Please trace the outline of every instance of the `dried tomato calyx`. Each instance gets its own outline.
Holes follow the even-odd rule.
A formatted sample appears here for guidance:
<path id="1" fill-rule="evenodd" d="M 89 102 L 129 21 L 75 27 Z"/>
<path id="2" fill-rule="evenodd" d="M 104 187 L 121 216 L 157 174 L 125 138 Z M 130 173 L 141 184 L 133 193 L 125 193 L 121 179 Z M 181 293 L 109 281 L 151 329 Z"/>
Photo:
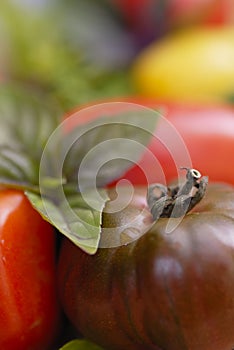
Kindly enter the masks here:
<path id="1" fill-rule="evenodd" d="M 198 170 L 194 169 L 186 168 L 181 168 L 187 170 L 186 178 L 186 182 L 181 186 L 171 186 L 167 187 L 159 183 L 153 184 L 148 187 L 147 198 L 147 202 L 152 215 L 154 220 L 156 220 L 159 218 L 167 218 L 172 217 L 177 218 L 182 216 L 189 212 L 195 205 L 201 201 L 205 194 L 208 181 L 208 176 L 202 176 Z"/>

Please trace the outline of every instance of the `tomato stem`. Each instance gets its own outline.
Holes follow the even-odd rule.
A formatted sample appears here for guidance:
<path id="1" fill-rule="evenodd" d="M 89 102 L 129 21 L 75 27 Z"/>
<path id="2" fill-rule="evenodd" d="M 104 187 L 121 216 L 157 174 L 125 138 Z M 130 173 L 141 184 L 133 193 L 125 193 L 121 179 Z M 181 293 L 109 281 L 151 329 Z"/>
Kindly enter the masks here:
<path id="1" fill-rule="evenodd" d="M 177 218 L 183 216 L 187 213 L 197 204 L 201 201 L 205 194 L 208 181 L 208 177 L 206 176 L 202 177 L 202 176 L 198 170 L 184 167 L 180 168 L 187 170 L 186 178 L 186 182 L 181 186 L 173 186 L 167 187 L 161 184 L 153 184 L 149 186 L 147 194 L 147 202 L 152 215 L 155 221 L 159 218 L 167 218 L 172 217 Z"/>

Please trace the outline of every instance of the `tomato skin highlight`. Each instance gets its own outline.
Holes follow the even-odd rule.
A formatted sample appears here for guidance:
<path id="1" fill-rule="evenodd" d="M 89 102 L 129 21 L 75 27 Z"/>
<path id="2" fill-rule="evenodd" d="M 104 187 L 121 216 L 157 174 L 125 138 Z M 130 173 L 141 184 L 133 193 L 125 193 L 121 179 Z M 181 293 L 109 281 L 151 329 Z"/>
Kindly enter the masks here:
<path id="1" fill-rule="evenodd" d="M 59 273 L 60 295 L 66 312 L 71 321 L 84 336 L 109 350 L 161 350 L 180 350 L 184 349 L 197 350 L 208 350 L 212 347 L 217 350 L 227 350 L 233 348 L 234 336 L 232 331 L 234 322 L 234 299 L 233 295 L 234 269 L 233 259 L 234 255 L 233 237 L 234 227 L 234 187 L 222 184 L 210 184 L 206 196 L 181 222 L 170 235 L 165 231 L 169 219 L 159 219 L 148 232 L 132 243 L 114 248 L 100 248 L 94 257 L 87 255 L 68 240 L 64 240 L 60 256 Z M 118 218 L 117 226 L 126 219 L 124 210 Z"/>
<path id="2" fill-rule="evenodd" d="M 60 309 L 56 289 L 55 234 L 54 230 L 50 224 L 43 220 L 39 214 L 34 210 L 25 195 L 21 191 L 4 189 L 0 191 L 0 294 L 1 301 L 0 306 L 0 348 L 6 350 L 33 350 L 50 349 L 54 343 L 60 327 Z"/>

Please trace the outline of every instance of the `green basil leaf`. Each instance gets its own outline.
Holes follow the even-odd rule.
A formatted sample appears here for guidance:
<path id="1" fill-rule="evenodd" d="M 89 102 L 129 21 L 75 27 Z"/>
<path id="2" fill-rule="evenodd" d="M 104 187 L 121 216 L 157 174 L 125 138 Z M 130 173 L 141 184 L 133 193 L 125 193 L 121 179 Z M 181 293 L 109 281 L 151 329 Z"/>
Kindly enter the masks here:
<path id="1" fill-rule="evenodd" d="M 87 340 L 86 340 L 76 339 L 78 340 L 73 340 L 66 344 L 61 348 L 58 350 L 104 350 L 103 348 L 99 347 L 100 346 L 94 344 Z"/>
<path id="2" fill-rule="evenodd" d="M 38 192 L 39 170 L 40 159 L 47 141 L 49 137 L 58 124 L 58 112 L 51 108 L 42 104 L 38 96 L 35 96 L 27 90 L 14 86 L 2 86 L 0 89 L 0 176 L 0 183 L 6 185 L 18 188 L 34 189 L 36 185 Z"/>
<path id="3" fill-rule="evenodd" d="M 59 125 L 57 115 L 41 106 L 39 102 L 28 96 L 24 91 L 11 89 L 0 89 L 0 117 L 1 129 L 0 140 L 0 184 L 24 190 L 32 204 L 41 215 L 74 243 L 89 254 L 94 254 L 99 246 L 102 218 L 102 211 L 108 198 L 107 191 L 99 189 L 122 175 L 133 163 L 137 162 L 142 155 L 153 134 L 159 114 L 154 111 L 138 105 L 122 103 L 121 112 L 113 114 L 107 111 L 115 110 L 116 106 L 112 103 L 99 105 L 103 117 L 97 117 L 95 121 L 75 127 L 69 132 L 65 125 L 71 123 L 67 119 Z M 86 113 L 87 109 L 81 112 Z"/>
<path id="4" fill-rule="evenodd" d="M 8 146 L 0 146 L 0 183 L 11 186 L 32 188 L 38 181 L 36 177 L 34 172 L 35 166 L 34 162 L 28 156 L 24 151 L 16 150 Z"/>
<path id="5" fill-rule="evenodd" d="M 0 121 L 1 125 L 0 132 L 0 145 L 9 146 L 16 149 L 24 150 L 32 158 L 40 160 L 43 149 L 49 137 L 58 124 L 58 119 L 59 111 L 54 108 L 43 103 L 38 96 L 31 93 L 26 89 L 15 86 L 5 86 L 0 87 Z"/>
<path id="6" fill-rule="evenodd" d="M 76 193 L 73 191 L 66 196 L 62 189 L 59 186 L 48 189 L 47 196 L 41 196 L 33 192 L 27 191 L 25 193 L 33 206 L 42 216 L 46 220 L 54 226 L 63 234 L 83 250 L 89 254 L 94 254 L 97 250 L 100 239 L 102 216 L 102 211 L 107 200 L 109 200 L 106 190 L 102 189 L 97 192 L 89 191 L 85 193 Z M 50 198 L 48 195 L 49 192 Z"/>
<path id="7" fill-rule="evenodd" d="M 82 192 L 85 188 L 102 187 L 123 175 L 133 164 L 139 161 L 152 137 L 155 129 L 156 123 L 160 115 L 156 111 L 140 106 L 133 104 L 129 111 L 123 111 L 113 116 L 107 116 L 100 117 L 93 122 L 75 128 L 64 137 L 62 154 L 64 158 L 63 176 L 69 181 L 77 181 L 77 174 L 79 170 L 78 183 Z M 126 110 L 128 110 L 130 104 L 126 104 Z M 103 103 L 103 111 L 107 107 Z"/>

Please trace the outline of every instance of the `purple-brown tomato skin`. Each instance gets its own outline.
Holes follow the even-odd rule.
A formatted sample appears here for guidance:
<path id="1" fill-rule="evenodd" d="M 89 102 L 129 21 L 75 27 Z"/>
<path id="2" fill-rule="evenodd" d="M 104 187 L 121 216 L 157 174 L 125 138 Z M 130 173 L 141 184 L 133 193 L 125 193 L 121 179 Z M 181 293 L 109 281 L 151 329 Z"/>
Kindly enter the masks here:
<path id="1" fill-rule="evenodd" d="M 99 248 L 95 255 L 88 255 L 68 240 L 64 239 L 59 262 L 59 291 L 64 310 L 71 321 L 84 336 L 109 350 L 217 350 L 231 350 L 234 346 L 234 219 L 234 188 L 230 184 L 208 184 L 207 193 L 200 203 L 190 212 L 180 219 L 162 218 L 152 225 L 152 219 L 145 202 L 146 188 L 135 189 L 135 197 L 128 207 L 119 213 L 103 215 L 103 227 L 124 226 L 123 230 L 117 230 L 117 235 L 122 237 L 119 246 L 107 248 Z M 131 231 L 141 236 L 134 240 L 128 238 Z M 141 234 L 146 228 L 149 224 L 149 228 L 146 233 Z M 137 222 L 131 219 L 138 217 Z M 174 228 L 170 233 L 170 226 Z M 124 225 L 129 222 L 128 228 Z"/>

